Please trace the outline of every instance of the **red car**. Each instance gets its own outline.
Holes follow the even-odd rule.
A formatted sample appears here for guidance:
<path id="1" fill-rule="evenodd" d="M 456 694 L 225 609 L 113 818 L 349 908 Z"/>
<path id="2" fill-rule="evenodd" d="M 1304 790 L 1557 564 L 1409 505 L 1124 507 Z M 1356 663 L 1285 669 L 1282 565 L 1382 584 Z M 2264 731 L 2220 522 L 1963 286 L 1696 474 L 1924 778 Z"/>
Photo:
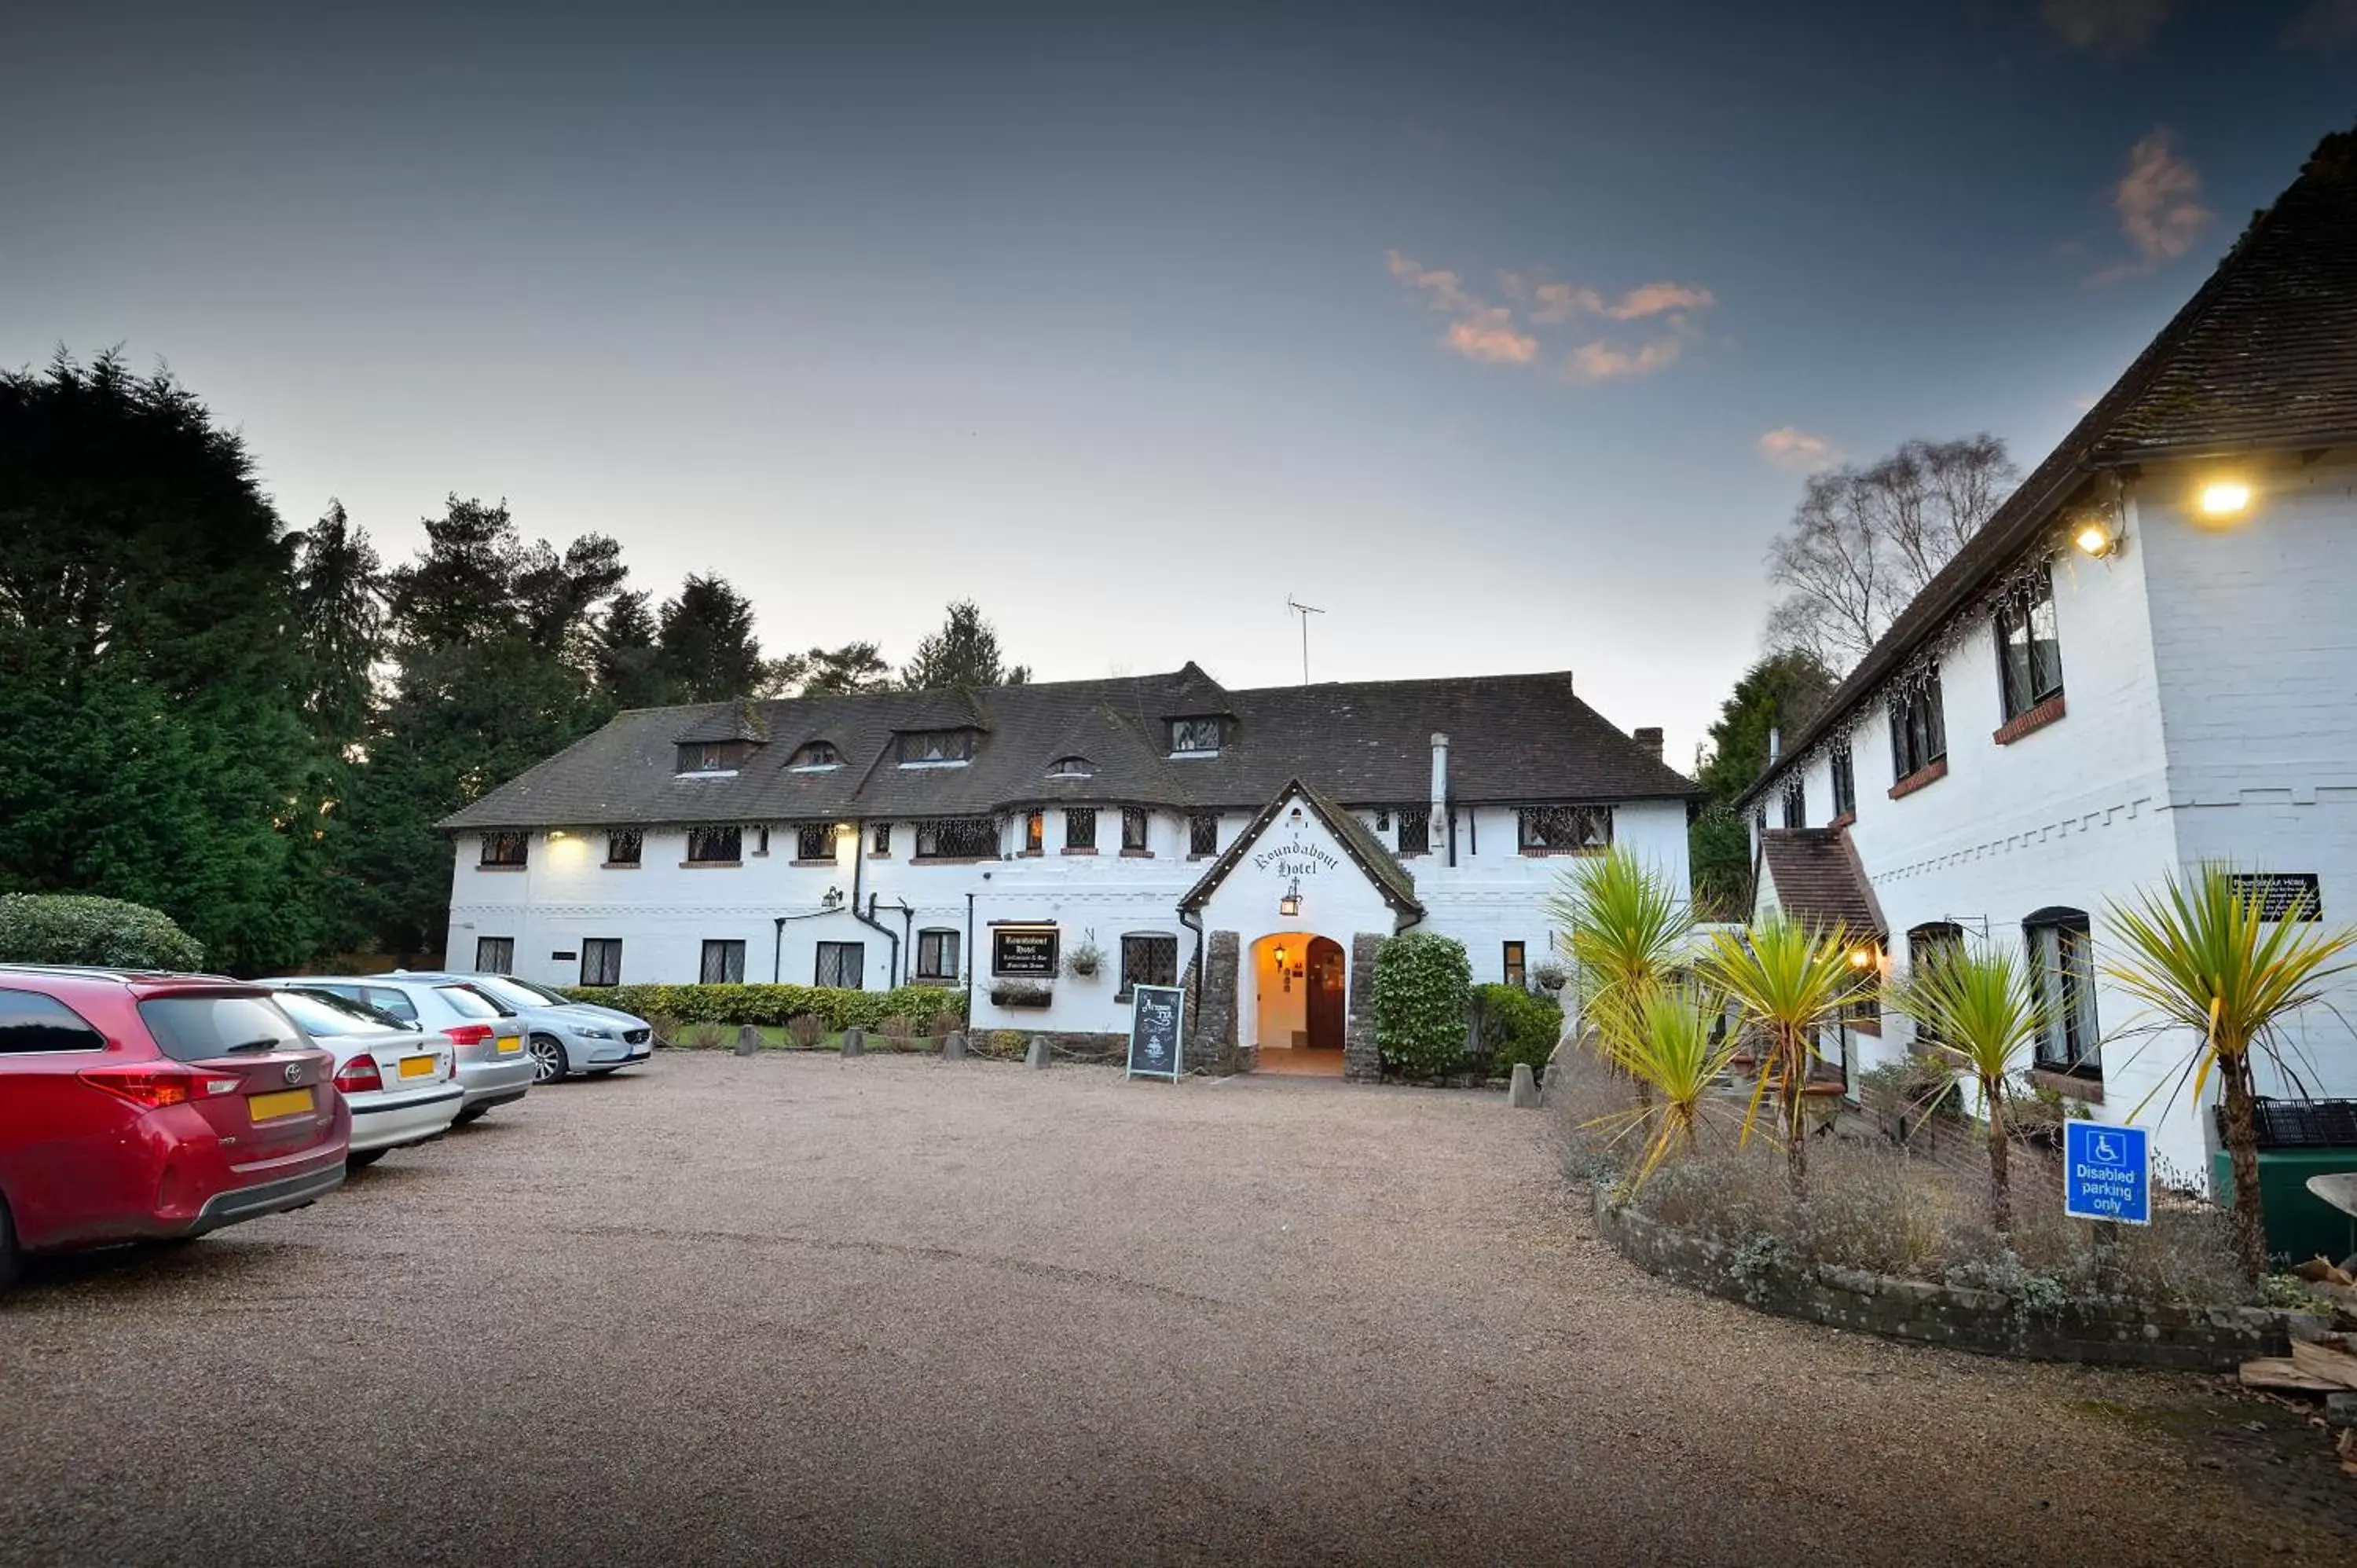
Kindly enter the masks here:
<path id="1" fill-rule="evenodd" d="M 333 1058 L 313 1045 L 261 988 L 220 977 L 124 971 L 0 965 L 0 1286 L 9 1282 L 20 1253 L 200 1235 L 226 1225 L 309 1204 L 343 1181 L 351 1115 L 332 1082 Z"/>

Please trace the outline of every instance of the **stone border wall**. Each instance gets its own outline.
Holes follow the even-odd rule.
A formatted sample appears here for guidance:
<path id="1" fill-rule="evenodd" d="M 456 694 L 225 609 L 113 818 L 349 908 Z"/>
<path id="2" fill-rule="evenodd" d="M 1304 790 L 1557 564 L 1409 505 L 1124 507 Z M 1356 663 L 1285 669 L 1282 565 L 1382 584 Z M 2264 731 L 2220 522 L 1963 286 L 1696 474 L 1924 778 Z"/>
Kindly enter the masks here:
<path id="1" fill-rule="evenodd" d="M 2300 1315 L 2260 1308 L 2068 1302 L 2050 1312 L 2036 1310 L 2005 1294 L 1912 1281 L 1828 1265 L 1810 1266 L 1749 1256 L 1744 1251 L 1670 1228 L 1613 1202 L 1609 1187 L 1598 1183 L 1594 1193 L 1598 1233 L 1626 1259 L 1657 1277 L 1772 1314 L 1866 1333 L 2021 1359 L 2228 1372 L 2252 1358 L 2287 1355 L 2294 1322 L 2321 1323 Z"/>

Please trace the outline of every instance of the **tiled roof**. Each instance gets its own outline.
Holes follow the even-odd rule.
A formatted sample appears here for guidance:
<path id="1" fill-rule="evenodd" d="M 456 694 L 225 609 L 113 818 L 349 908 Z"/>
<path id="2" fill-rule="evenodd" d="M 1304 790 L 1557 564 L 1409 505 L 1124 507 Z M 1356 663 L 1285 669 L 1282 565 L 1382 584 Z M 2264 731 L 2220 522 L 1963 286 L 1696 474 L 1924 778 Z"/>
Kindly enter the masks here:
<path id="1" fill-rule="evenodd" d="M 675 777 L 678 741 L 734 725 L 740 703 L 634 710 L 444 820 L 453 829 L 744 821 L 840 820 L 981 815 L 1060 800 L 1227 810 L 1257 810 L 1293 779 L 1346 804 L 1398 805 L 1428 798 L 1432 734 L 1450 736 L 1450 796 L 1462 803 L 1557 803 L 1693 798 L 1696 788 L 1578 700 L 1566 674 L 1531 674 L 1223 691 L 1192 665 L 1173 674 L 993 688 L 968 694 L 899 693 L 750 703 L 769 740 L 731 777 Z M 942 727 L 956 721 L 983 730 L 968 766 L 899 767 L 895 732 Z M 1203 713 L 1215 701 L 1234 721 L 1218 756 L 1168 757 L 1168 716 Z M 830 741 L 845 761 L 839 768 L 790 769 L 786 762 L 810 740 Z M 1096 769 L 1087 779 L 1049 779 L 1049 763 L 1077 753 Z"/>
<path id="2" fill-rule="evenodd" d="M 1393 907 L 1410 914 L 1423 914 L 1423 907 L 1415 897 L 1413 875 L 1359 818 L 1297 779 L 1276 792 L 1178 902 L 1181 910 L 1200 908 L 1258 841 L 1287 800 L 1297 792 Z"/>
<path id="3" fill-rule="evenodd" d="M 1760 836 L 1765 871 L 1774 886 L 1777 907 L 1793 920 L 1820 930 L 1839 927 L 1854 936 L 1885 936 L 1884 921 L 1861 866 L 1842 829 L 1764 830 Z"/>
<path id="4" fill-rule="evenodd" d="M 2081 421 L 1909 606 L 1843 682 L 1811 725 L 1788 740 L 1781 757 L 1738 797 L 1747 805 L 1844 720 L 1955 613 L 1972 604 L 2047 534 L 2057 513 L 2101 472 L 2127 463 L 2253 449 L 2319 447 L 2357 443 L 2357 130 L 2326 137 L 2292 186 L 2252 224 L 2212 275 Z"/>

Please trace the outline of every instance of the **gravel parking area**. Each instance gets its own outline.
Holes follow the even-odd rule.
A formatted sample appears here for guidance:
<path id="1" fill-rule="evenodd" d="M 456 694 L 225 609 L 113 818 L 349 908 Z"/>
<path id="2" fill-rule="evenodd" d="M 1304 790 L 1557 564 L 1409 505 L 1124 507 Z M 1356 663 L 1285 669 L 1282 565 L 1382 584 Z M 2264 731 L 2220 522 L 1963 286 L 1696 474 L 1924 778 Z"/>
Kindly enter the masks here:
<path id="1" fill-rule="evenodd" d="M 2026 1366 L 1904 1348 L 1763 1317 L 1652 1282 L 1598 1243 L 1556 1165 L 1550 1116 L 1506 1112 L 1500 1097 L 1267 1078 L 1149 1085 L 1104 1069 L 893 1058 L 668 1056 L 633 1075 L 549 1089 L 430 1147 L 396 1154 L 328 1202 L 178 1248 L 48 1263 L 0 1313 L 0 1562 L 1297 1562 L 2095 1563 L 2348 1561 L 2357 1495 L 2301 1430 L 2271 1455 L 2240 1455 L 2212 1430 L 2293 1422 L 2219 1396 L 2211 1380 Z"/>

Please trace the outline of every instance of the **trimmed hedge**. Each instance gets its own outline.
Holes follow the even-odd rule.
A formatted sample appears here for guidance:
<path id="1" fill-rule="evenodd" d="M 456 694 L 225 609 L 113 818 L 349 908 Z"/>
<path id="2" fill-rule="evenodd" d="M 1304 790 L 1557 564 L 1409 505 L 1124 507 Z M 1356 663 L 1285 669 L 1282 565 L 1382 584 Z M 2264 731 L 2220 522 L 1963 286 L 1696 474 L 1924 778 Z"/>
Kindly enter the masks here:
<path id="1" fill-rule="evenodd" d="M 1536 1074 L 1544 1068 L 1563 1031 L 1565 1016 L 1558 1004 L 1550 996 L 1511 984 L 1494 983 L 1472 987 L 1472 1007 L 1478 1038 L 1488 1050 L 1490 1072 L 1500 1077 L 1510 1073 L 1514 1064 L 1528 1063 Z"/>
<path id="2" fill-rule="evenodd" d="M 1458 1069 L 1466 1048 L 1470 968 L 1464 945 L 1455 940 L 1429 932 L 1414 931 L 1386 940 L 1378 950 L 1373 980 L 1373 1014 L 1376 1039 L 1383 1068 L 1411 1078 L 1441 1077 Z"/>
<path id="3" fill-rule="evenodd" d="M 965 994 L 960 990 L 931 986 L 907 986 L 883 993 L 788 984 L 751 983 L 744 984 L 634 984 L 616 986 L 561 988 L 570 998 L 619 1009 L 644 1018 L 662 1018 L 683 1024 L 780 1026 L 798 1015 L 809 1014 L 823 1020 L 830 1033 L 856 1026 L 874 1030 L 886 1018 L 898 1015 L 916 1021 L 920 1030 L 940 1011 L 965 1016 Z"/>
<path id="4" fill-rule="evenodd" d="M 197 971 L 203 963 L 204 949 L 163 912 L 135 903 L 91 896 L 9 894 L 0 897 L 0 961 L 85 965 L 180 971 Z"/>

